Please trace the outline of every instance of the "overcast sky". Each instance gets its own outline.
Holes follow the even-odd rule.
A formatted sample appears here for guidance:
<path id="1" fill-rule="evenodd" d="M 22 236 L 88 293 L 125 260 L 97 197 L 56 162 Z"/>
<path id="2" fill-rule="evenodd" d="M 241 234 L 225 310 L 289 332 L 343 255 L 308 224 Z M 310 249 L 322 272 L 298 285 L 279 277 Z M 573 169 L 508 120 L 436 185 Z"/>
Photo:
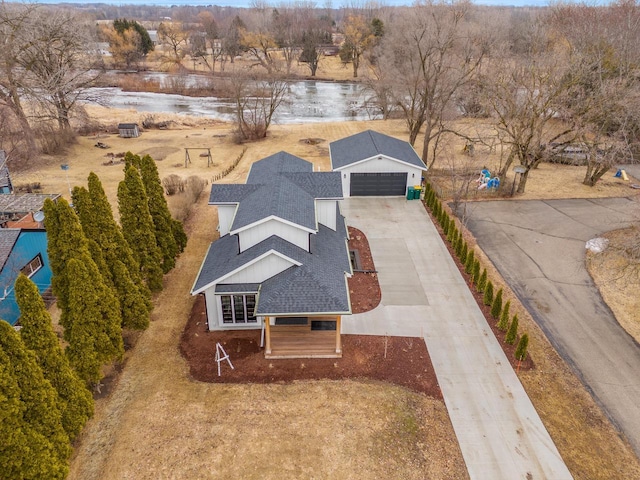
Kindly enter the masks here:
<path id="1" fill-rule="evenodd" d="M 62 2 L 59 0 L 35 0 L 35 3 L 45 3 L 49 4 L 66 3 L 103 3 L 115 5 L 158 5 L 162 6 L 181 5 L 214 5 L 223 6 L 246 7 L 250 6 L 251 0 L 153 0 L 126 0 L 122 1 L 112 0 L 106 0 L 93 2 L 85 0 L 66 0 Z M 517 6 L 545 6 L 549 4 L 549 0 L 473 0 L 473 3 L 484 5 Z M 388 6 L 411 5 L 414 0 L 381 0 L 380 3 Z M 331 3 L 334 8 L 338 8 L 343 5 L 343 0 L 332 0 Z M 600 4 L 609 3 L 605 0 L 597 0 L 594 2 L 587 2 Z M 325 0 L 319 0 L 315 3 L 319 6 L 325 5 Z M 274 4 L 281 2 L 278 0 L 273 2 Z"/>

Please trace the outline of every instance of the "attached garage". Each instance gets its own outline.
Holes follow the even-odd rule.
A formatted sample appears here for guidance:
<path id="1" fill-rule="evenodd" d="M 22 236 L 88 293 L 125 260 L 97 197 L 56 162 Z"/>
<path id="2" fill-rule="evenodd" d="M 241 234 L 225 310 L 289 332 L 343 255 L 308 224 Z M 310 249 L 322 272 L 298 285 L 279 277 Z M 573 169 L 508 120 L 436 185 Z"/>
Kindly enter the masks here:
<path id="1" fill-rule="evenodd" d="M 373 173 L 358 173 L 352 172 L 350 175 L 350 196 L 401 196 L 405 194 L 407 183 L 407 172 Z"/>
<path id="2" fill-rule="evenodd" d="M 405 196 L 408 187 L 421 184 L 421 180 L 426 167 L 411 145 L 407 142 L 369 130 L 337 141 L 330 144 L 330 154 L 333 171 L 341 173 L 344 196 Z"/>

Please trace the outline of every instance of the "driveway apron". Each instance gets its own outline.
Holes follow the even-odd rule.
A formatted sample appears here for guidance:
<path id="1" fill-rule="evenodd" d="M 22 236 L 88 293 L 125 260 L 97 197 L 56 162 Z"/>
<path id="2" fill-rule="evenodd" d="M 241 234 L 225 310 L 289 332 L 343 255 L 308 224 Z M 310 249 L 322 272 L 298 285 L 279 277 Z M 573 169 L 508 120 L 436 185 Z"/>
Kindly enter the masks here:
<path id="1" fill-rule="evenodd" d="M 626 435 L 636 452 L 640 455 L 640 346 L 618 323 L 599 293 L 584 266 L 585 242 L 607 231 L 625 227 L 640 220 L 640 204 L 637 197 L 628 198 L 482 202 L 466 205 L 469 216 L 468 225 L 480 245 L 543 330 L 558 352 L 576 372 L 609 417 Z"/>
<path id="2" fill-rule="evenodd" d="M 472 479 L 568 479 L 572 477 L 476 303 L 470 291 L 420 202 L 394 198 L 349 198 L 340 203 L 348 224 L 363 231 L 369 241 L 382 292 L 381 304 L 373 311 L 344 318 L 342 333 L 405 336 L 422 336 L 425 340 L 467 468 Z"/>

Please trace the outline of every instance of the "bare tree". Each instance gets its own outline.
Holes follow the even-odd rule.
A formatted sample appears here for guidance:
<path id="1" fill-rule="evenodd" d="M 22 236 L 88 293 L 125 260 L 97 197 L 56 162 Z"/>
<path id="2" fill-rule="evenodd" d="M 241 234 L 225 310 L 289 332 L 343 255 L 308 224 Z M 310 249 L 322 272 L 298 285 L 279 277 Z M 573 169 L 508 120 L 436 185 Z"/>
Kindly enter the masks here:
<path id="1" fill-rule="evenodd" d="M 178 66 L 181 65 L 182 59 L 185 57 L 189 34 L 183 27 L 182 23 L 172 22 L 162 22 L 159 26 L 157 32 L 159 40 L 168 46 L 168 53 L 162 56 L 164 62 Z"/>
<path id="2" fill-rule="evenodd" d="M 288 91 L 288 82 L 281 77 L 273 75 L 265 78 L 259 78 L 241 73 L 233 76 L 231 82 L 231 95 L 235 102 L 237 134 L 240 141 L 253 140 L 266 137 L 274 115 Z"/>
<path id="3" fill-rule="evenodd" d="M 37 150 L 34 134 L 22 104 L 21 95 L 21 89 L 25 82 L 24 77 L 26 73 L 19 63 L 18 59 L 19 53 L 25 45 L 24 40 L 21 34 L 28 26 L 29 20 L 37 7 L 33 5 L 25 6 L 10 5 L 3 2 L 0 5 L 0 105 L 9 109 L 22 128 L 27 147 L 32 153 Z"/>
<path id="4" fill-rule="evenodd" d="M 489 38 L 471 27 L 467 19 L 472 5 L 466 1 L 449 3 L 428 1 L 407 11 L 396 20 L 383 40 L 382 53 L 378 59 L 379 69 L 388 78 L 392 80 L 394 101 L 402 111 L 409 130 L 409 141 L 413 146 L 423 126 L 425 130 L 422 158 L 426 163 L 433 162 L 435 148 L 433 144 L 445 130 L 444 123 L 446 114 L 453 110 L 453 104 L 460 89 L 470 81 L 480 68 L 489 45 Z"/>

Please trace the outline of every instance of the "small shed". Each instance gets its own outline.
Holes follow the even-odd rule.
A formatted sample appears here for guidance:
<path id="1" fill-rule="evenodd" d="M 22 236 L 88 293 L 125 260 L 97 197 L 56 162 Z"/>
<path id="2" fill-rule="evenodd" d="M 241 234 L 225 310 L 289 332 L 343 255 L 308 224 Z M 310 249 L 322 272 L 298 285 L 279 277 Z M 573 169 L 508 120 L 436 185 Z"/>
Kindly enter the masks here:
<path id="1" fill-rule="evenodd" d="M 119 136 L 123 138 L 136 138 L 140 136 L 140 132 L 139 129 L 138 124 L 134 123 L 120 123 L 118 126 Z"/>

